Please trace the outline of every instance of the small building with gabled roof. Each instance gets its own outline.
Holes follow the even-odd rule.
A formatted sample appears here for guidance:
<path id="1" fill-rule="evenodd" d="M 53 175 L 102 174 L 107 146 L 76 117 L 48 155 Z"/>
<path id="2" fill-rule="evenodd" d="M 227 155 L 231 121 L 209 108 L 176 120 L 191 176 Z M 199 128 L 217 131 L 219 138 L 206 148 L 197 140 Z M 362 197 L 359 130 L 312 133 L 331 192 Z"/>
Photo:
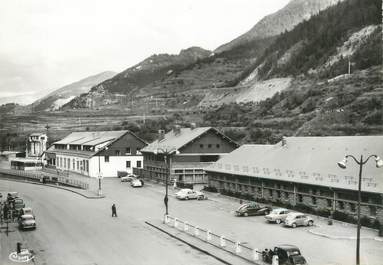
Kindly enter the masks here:
<path id="1" fill-rule="evenodd" d="M 299 205 L 325 211 L 339 211 L 352 215 L 356 215 L 357 207 L 359 171 L 359 166 L 350 157 L 344 170 L 336 164 L 347 155 L 352 155 L 359 159 L 362 154 L 365 160 L 369 155 L 383 156 L 383 136 L 329 136 L 327 137 L 288 137 L 274 145 L 256 145 L 248 144 L 242 146 L 205 169 L 209 177 L 209 186 L 214 187 L 221 193 L 235 195 L 282 204 Z M 362 215 L 372 219 L 378 219 L 383 225 L 383 168 L 377 168 L 375 158 L 371 158 L 363 167 L 362 178 Z"/>
<path id="2" fill-rule="evenodd" d="M 113 131 L 73 132 L 63 139 L 53 143 L 51 147 L 46 151 L 47 167 L 55 168 L 61 170 L 74 172 L 91 177 L 117 177 L 119 171 L 127 174 L 132 173 L 133 167 L 142 168 L 143 164 L 143 158 L 140 150 L 148 144 L 129 130 L 123 130 L 121 131 Z"/>
<path id="3" fill-rule="evenodd" d="M 212 127 L 196 127 L 192 124 L 191 128 L 182 128 L 176 125 L 172 130 L 167 133 L 161 130 L 159 132 L 159 138 L 141 150 L 144 157 L 144 168 L 141 174 L 148 178 L 160 181 L 165 181 L 170 169 L 170 177 L 171 181 L 175 181 L 180 186 L 200 184 L 207 184 L 207 178 L 204 168 L 210 165 L 226 154 L 231 152 L 240 146 L 239 145 L 216 129 Z M 167 165 L 165 162 L 165 156 L 167 152 Z"/>

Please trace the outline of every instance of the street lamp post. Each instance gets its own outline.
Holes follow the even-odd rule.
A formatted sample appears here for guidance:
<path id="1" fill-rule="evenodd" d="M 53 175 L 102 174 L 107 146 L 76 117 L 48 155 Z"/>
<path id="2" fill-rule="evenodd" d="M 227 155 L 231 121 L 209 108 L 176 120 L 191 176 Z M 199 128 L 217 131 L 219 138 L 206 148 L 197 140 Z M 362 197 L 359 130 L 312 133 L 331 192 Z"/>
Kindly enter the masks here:
<path id="1" fill-rule="evenodd" d="M 370 155 L 367 159 L 363 160 L 363 155 L 360 156 L 360 160 L 359 160 L 352 155 L 346 155 L 344 159 L 342 161 L 338 162 L 338 166 L 343 169 L 347 168 L 346 167 L 347 160 L 349 157 L 353 159 L 359 166 L 359 171 L 358 190 L 358 194 L 357 215 L 357 230 L 356 251 L 356 265 L 360 265 L 360 228 L 361 230 L 360 214 L 361 208 L 360 210 L 361 198 L 361 191 L 362 177 L 362 173 L 363 165 L 367 163 L 370 158 L 374 157 L 376 162 L 376 167 L 379 168 L 383 166 L 383 160 L 379 157 L 376 155 Z"/>
<path id="2" fill-rule="evenodd" d="M 100 154 L 98 157 L 98 185 L 99 183 L 98 188 L 98 195 L 101 196 L 102 194 L 101 180 L 102 176 L 101 174 L 100 159 Z"/>
<path id="3" fill-rule="evenodd" d="M 165 195 L 164 199 L 165 209 L 165 215 L 168 215 L 168 180 L 170 176 L 170 159 L 171 155 L 175 154 L 179 154 L 179 152 L 177 149 L 173 148 L 168 149 L 168 148 L 162 149 L 164 148 L 157 148 L 154 152 L 155 155 L 159 154 L 163 154 L 164 156 L 164 160 L 166 169 L 165 184 Z"/>

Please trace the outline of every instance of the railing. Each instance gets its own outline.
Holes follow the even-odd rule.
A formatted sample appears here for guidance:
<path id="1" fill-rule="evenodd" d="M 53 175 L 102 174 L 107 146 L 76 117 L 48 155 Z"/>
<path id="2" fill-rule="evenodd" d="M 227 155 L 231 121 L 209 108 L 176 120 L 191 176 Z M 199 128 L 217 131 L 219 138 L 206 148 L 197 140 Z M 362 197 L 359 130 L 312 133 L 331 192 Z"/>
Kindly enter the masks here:
<path id="1" fill-rule="evenodd" d="M 241 242 L 237 240 L 229 239 L 223 235 L 219 235 L 215 233 L 208 229 L 201 228 L 195 225 L 189 223 L 183 220 L 165 214 L 164 223 L 169 226 L 208 243 L 229 252 L 246 260 L 250 262 L 255 264 L 262 265 L 269 264 L 262 261 L 262 252 L 255 248 L 250 247 Z"/>
<path id="2" fill-rule="evenodd" d="M 11 178 L 15 178 L 19 179 L 32 181 L 39 182 L 55 184 L 67 186 L 78 188 L 86 190 L 89 189 L 89 184 L 78 180 L 71 179 L 67 177 L 57 176 L 52 176 L 45 174 L 42 172 L 30 172 L 21 170 L 5 169 L 0 169 L 0 173 L 3 174 L 7 175 L 10 177 L 2 176 L 1 177 Z"/>

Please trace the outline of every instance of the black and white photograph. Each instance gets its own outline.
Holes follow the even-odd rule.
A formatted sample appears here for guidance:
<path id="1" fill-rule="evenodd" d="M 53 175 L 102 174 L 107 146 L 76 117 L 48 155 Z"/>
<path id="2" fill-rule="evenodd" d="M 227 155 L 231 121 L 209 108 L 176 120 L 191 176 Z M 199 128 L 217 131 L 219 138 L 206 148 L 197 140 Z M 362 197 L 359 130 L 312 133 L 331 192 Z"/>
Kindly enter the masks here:
<path id="1" fill-rule="evenodd" d="M 45 0 L 0 0 L 0 265 L 383 265 L 383 57 L 382 0 Z"/>

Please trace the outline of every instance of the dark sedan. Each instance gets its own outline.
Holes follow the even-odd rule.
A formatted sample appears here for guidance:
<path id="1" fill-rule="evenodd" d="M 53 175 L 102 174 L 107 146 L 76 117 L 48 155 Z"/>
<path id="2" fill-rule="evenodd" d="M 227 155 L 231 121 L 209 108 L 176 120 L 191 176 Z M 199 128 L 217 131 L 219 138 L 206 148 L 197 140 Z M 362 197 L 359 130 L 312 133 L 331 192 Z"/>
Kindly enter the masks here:
<path id="1" fill-rule="evenodd" d="M 246 204 L 242 204 L 235 212 L 236 216 L 244 216 L 265 215 L 269 214 L 272 210 L 272 208 L 268 206 L 261 206 L 255 203 L 250 203 Z"/>

